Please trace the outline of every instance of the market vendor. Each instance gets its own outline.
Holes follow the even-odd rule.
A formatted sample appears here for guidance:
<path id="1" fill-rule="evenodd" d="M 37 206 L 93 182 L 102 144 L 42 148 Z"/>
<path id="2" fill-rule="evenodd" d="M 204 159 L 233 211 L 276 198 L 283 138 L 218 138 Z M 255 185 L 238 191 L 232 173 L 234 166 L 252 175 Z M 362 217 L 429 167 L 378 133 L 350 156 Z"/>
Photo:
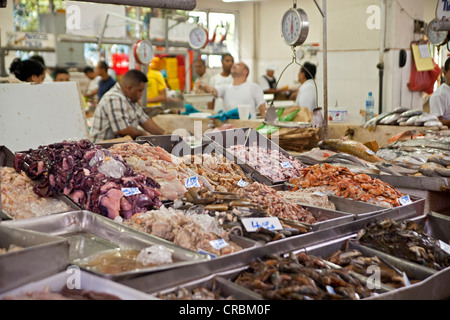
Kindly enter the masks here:
<path id="1" fill-rule="evenodd" d="M 147 74 L 148 81 L 147 86 L 147 107 L 160 106 L 162 103 L 167 101 L 167 85 L 163 75 L 160 71 L 162 67 L 162 62 L 159 57 L 154 57 L 149 66 Z"/>
<path id="2" fill-rule="evenodd" d="M 250 111 L 251 119 L 256 120 L 256 111 L 259 110 L 262 117 L 264 118 L 267 110 L 266 102 L 264 98 L 264 94 L 262 88 L 257 84 L 253 82 L 247 81 L 249 70 L 248 66 L 242 62 L 234 63 L 231 69 L 231 74 L 233 78 L 233 85 L 223 85 L 215 87 L 210 86 L 203 82 L 199 83 L 199 86 L 208 93 L 213 93 L 216 98 L 219 97 L 224 99 L 223 107 L 223 111 L 229 111 L 236 108 L 240 105 L 250 105 L 251 107 Z"/>
<path id="3" fill-rule="evenodd" d="M 128 71 L 123 77 L 120 82 L 115 84 L 102 98 L 95 110 L 93 124 L 91 134 L 93 142 L 97 142 L 126 136 L 130 136 L 134 139 L 139 136 L 158 135 L 164 134 L 164 130 L 161 128 L 149 117 L 145 113 L 138 103 L 145 89 L 146 84 L 148 81 L 146 75 L 140 71 L 134 69 Z M 139 124 L 144 130 L 138 128 Z"/>
<path id="4" fill-rule="evenodd" d="M 445 63 L 444 67 L 443 74 L 446 80 L 433 94 L 430 99 L 430 114 L 436 115 L 443 125 L 450 126 L 450 65 L 450 58 L 448 58 Z"/>
<path id="5" fill-rule="evenodd" d="M 302 107 L 307 107 L 312 113 L 317 107 L 317 94 L 316 87 L 314 81 L 316 75 L 317 69 L 316 65 L 306 62 L 300 69 L 298 75 L 298 80 L 301 85 L 297 92 L 292 94 L 290 98 L 291 100 L 295 100 L 295 105 Z"/>

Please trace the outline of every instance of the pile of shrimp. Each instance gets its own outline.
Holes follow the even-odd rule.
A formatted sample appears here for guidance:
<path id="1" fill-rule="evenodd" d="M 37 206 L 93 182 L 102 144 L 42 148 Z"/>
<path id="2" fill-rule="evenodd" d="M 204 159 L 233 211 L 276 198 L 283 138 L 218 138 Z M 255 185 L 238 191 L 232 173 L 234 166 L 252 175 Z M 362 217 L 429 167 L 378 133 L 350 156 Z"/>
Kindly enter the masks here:
<path id="1" fill-rule="evenodd" d="M 17 173 L 14 168 L 6 167 L 1 167 L 1 209 L 13 219 L 15 220 L 28 218 L 62 212 L 69 211 L 70 207 L 62 201 L 52 198 L 44 198 L 37 195 L 33 190 L 34 182 L 23 172 Z"/>
<path id="2" fill-rule="evenodd" d="M 365 202 L 389 208 L 400 206 L 399 199 L 405 195 L 390 185 L 378 179 L 373 179 L 369 176 L 365 174 L 359 174 L 352 172 L 347 168 L 342 166 L 335 166 L 327 164 L 316 165 L 303 169 L 300 177 L 292 178 L 289 182 L 297 187 L 293 189 L 303 188 L 320 187 L 326 192 L 329 191 L 336 196 Z"/>

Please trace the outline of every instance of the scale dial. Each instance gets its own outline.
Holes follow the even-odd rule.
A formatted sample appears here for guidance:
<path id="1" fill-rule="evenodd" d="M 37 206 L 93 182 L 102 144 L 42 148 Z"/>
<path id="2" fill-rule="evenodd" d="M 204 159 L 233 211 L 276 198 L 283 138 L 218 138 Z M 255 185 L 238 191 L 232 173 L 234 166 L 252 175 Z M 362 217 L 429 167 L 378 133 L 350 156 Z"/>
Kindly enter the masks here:
<path id="1" fill-rule="evenodd" d="M 134 55 L 137 62 L 143 65 L 148 65 L 152 60 L 154 56 L 152 43 L 148 40 L 139 40 L 134 46 Z"/>
<path id="2" fill-rule="evenodd" d="M 301 9 L 291 8 L 284 15 L 282 21 L 282 35 L 284 40 L 288 45 L 293 46 L 297 46 L 303 44 L 307 38 L 309 31 L 309 22 L 308 17 L 304 10 Z"/>
<path id="3" fill-rule="evenodd" d="M 195 50 L 204 48 L 208 42 L 208 31 L 204 28 L 200 26 L 197 26 L 190 31 L 189 36 L 189 43 L 191 47 L 191 48 L 195 49 Z"/>
<path id="4" fill-rule="evenodd" d="M 435 19 L 428 24 L 427 33 L 428 40 L 434 45 L 437 46 L 443 45 L 446 41 L 448 36 L 448 31 L 434 31 L 432 27 L 439 23 L 439 20 Z"/>

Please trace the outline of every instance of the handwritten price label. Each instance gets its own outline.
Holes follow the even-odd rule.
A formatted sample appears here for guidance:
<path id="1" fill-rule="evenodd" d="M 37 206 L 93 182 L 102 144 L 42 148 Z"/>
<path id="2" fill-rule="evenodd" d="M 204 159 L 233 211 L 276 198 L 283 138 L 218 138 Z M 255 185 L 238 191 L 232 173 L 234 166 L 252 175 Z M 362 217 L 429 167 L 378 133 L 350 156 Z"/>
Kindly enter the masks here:
<path id="1" fill-rule="evenodd" d="M 280 222 L 278 218 L 274 217 L 268 217 L 266 218 L 247 218 L 241 219 L 242 222 L 245 228 L 248 232 L 254 232 L 259 228 L 263 228 L 265 229 L 274 231 L 283 229 Z"/>
<path id="2" fill-rule="evenodd" d="M 284 168 L 293 168 L 293 167 L 289 161 L 287 161 L 282 163 L 281 162 L 281 166 Z"/>
<path id="3" fill-rule="evenodd" d="M 403 206 L 413 203 L 412 202 L 409 196 L 409 195 L 407 195 L 399 199 L 400 204 Z"/>
<path id="4" fill-rule="evenodd" d="M 217 250 L 219 250 L 228 246 L 230 245 L 223 239 L 217 239 L 219 240 L 214 240 L 210 241 L 211 246 Z"/>
<path id="5" fill-rule="evenodd" d="M 197 176 L 195 176 L 193 177 L 187 178 L 185 184 L 186 188 L 195 188 L 193 187 L 199 188 L 201 187 Z"/>
<path id="6" fill-rule="evenodd" d="M 237 186 L 244 187 L 248 185 L 249 184 L 241 179 L 237 184 L 239 185 Z"/>
<path id="7" fill-rule="evenodd" d="M 139 194 L 141 193 L 139 189 L 137 188 L 121 188 L 121 190 L 124 194 L 126 196 L 130 196 L 134 195 Z"/>

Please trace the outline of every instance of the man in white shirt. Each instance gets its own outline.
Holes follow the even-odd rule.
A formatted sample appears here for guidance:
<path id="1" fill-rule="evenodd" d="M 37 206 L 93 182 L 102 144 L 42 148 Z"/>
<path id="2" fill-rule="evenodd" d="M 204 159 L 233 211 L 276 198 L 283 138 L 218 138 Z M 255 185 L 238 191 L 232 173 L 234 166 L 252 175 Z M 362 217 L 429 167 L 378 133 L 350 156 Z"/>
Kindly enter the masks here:
<path id="1" fill-rule="evenodd" d="M 234 57 L 229 53 L 227 53 L 222 56 L 222 72 L 218 73 L 211 77 L 209 84 L 212 87 L 216 87 L 222 85 L 230 85 L 233 83 L 233 79 L 231 75 L 231 69 L 234 63 Z M 217 98 L 212 101 L 208 106 L 209 109 L 214 109 L 214 111 L 218 111 L 223 109 L 223 98 Z"/>
<path id="2" fill-rule="evenodd" d="M 249 74 L 249 67 L 243 62 L 234 63 L 231 69 L 231 74 L 233 78 L 233 85 L 222 85 L 215 88 L 204 83 L 199 83 L 200 87 L 208 93 L 213 93 L 215 97 L 221 97 L 224 101 L 224 106 L 223 111 L 227 111 L 238 108 L 239 105 L 250 105 L 250 114 L 252 120 L 256 120 L 257 112 L 257 108 L 264 119 L 267 109 L 262 88 L 258 84 L 246 80 Z"/>
<path id="3" fill-rule="evenodd" d="M 302 107 L 307 107 L 312 113 L 317 107 L 317 94 L 316 87 L 314 81 L 317 70 L 316 66 L 310 63 L 306 62 L 300 70 L 298 75 L 298 79 L 301 84 L 297 94 L 295 105 Z"/>
<path id="4" fill-rule="evenodd" d="M 433 94 L 430 99 L 430 114 L 436 115 L 443 124 L 443 125 L 450 126 L 450 71 L 450 58 L 446 60 L 443 72 L 443 76 L 446 78 L 446 82 L 441 85 Z"/>

